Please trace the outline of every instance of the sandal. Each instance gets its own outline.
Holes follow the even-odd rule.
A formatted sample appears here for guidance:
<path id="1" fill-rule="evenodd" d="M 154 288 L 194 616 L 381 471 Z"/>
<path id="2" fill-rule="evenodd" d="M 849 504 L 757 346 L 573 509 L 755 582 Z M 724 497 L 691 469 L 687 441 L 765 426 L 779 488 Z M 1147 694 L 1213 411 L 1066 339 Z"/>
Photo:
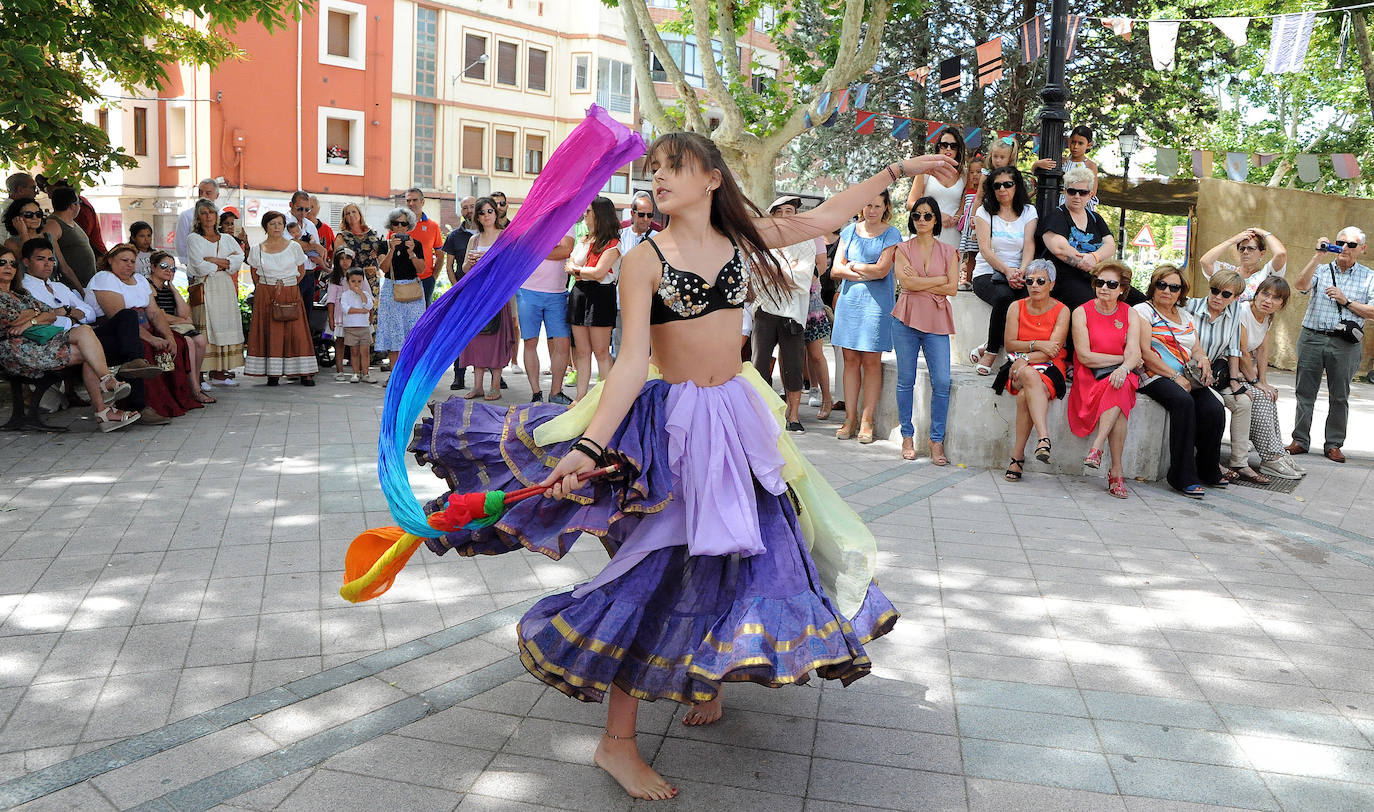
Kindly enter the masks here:
<path id="1" fill-rule="evenodd" d="M 908 437 L 904 437 L 902 441 L 901 458 L 908 461 L 915 460 L 917 456 L 914 446 L 914 438 Z"/>
<path id="2" fill-rule="evenodd" d="M 875 441 L 874 432 L 874 425 L 870 422 L 862 424 L 856 436 L 859 444 L 870 444 Z"/>
<path id="3" fill-rule="evenodd" d="M 1221 480 L 1230 483 L 1236 482 L 1240 477 L 1238 471 L 1234 469 L 1224 468 L 1219 471 L 1218 476 Z"/>
<path id="4" fill-rule="evenodd" d="M 1013 470 L 1010 466 L 1024 467 L 1025 459 L 1011 458 L 1008 469 L 1004 472 L 1004 478 L 1010 482 L 1017 482 L 1021 480 L 1023 476 L 1023 470 Z"/>
<path id="5" fill-rule="evenodd" d="M 212 404 L 218 402 L 215 398 L 202 392 L 196 392 L 196 400 L 203 404 Z"/>
<path id="6" fill-rule="evenodd" d="M 484 400 L 489 402 L 494 401 L 500 400 L 501 396 L 499 389 L 494 391 L 486 393 L 483 398 Z"/>
<path id="7" fill-rule="evenodd" d="M 464 393 L 463 393 L 461 397 L 466 400 L 471 400 L 485 397 L 484 392 L 477 390 L 470 390 Z"/>
<path id="8" fill-rule="evenodd" d="M 1084 465 L 1089 468 L 1096 469 L 1100 468 L 1103 453 L 1101 449 L 1097 448 L 1091 448 L 1085 458 Z"/>
<path id="9" fill-rule="evenodd" d="M 140 419 L 141 415 L 137 412 L 125 412 L 108 405 L 105 409 L 94 413 L 97 425 L 101 432 L 108 432 L 120 429 Z"/>
<path id="10" fill-rule="evenodd" d="M 833 408 L 833 404 L 827 402 L 822 404 L 817 414 L 817 420 L 825 420 L 829 418 Z"/>
<path id="11" fill-rule="evenodd" d="M 1124 484 L 1124 476 L 1108 476 L 1109 484 L 1108 493 L 1115 497 L 1123 499 L 1128 498 L 1129 494 Z"/>
<path id="12" fill-rule="evenodd" d="M 969 358 L 970 356 L 970 363 L 977 364 L 980 362 L 982 355 L 986 353 L 986 343 L 984 343 L 970 351 Z"/>
<path id="13" fill-rule="evenodd" d="M 1041 437 L 1038 441 L 1034 454 L 1035 458 L 1040 462 L 1048 464 L 1051 460 L 1051 448 L 1052 446 L 1051 439 L 1047 437 Z"/>
<path id="14" fill-rule="evenodd" d="M 1204 487 L 1199 484 L 1196 484 L 1185 487 L 1180 492 L 1185 496 L 1190 498 L 1199 499 L 1203 498 L 1206 492 Z"/>
<path id="15" fill-rule="evenodd" d="M 847 440 L 853 438 L 855 435 L 856 429 L 852 424 L 847 421 L 836 431 L 835 438 L 841 440 Z"/>
<path id="16" fill-rule="evenodd" d="M 943 467 L 948 465 L 949 461 L 944 452 L 943 441 L 931 441 L 930 444 L 932 464 L 938 467 Z"/>
<path id="17" fill-rule="evenodd" d="M 102 399 L 108 402 L 114 402 L 122 399 L 128 396 L 131 391 L 131 386 L 126 382 L 118 380 L 113 373 L 108 373 L 99 380 L 100 386 L 100 392 Z M 107 382 L 113 382 L 113 387 L 107 386 Z"/>
<path id="18" fill-rule="evenodd" d="M 1272 484 L 1272 479 L 1247 467 L 1232 470 L 1240 480 L 1258 485 L 1267 485 Z"/>

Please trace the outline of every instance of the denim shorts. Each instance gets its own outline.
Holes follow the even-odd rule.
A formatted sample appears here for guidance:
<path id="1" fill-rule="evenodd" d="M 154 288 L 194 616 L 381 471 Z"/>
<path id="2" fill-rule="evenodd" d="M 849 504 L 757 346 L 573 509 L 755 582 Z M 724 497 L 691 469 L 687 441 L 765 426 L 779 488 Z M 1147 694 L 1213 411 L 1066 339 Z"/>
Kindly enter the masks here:
<path id="1" fill-rule="evenodd" d="M 566 311 L 568 294 L 564 292 L 543 292 L 519 289 L 516 295 L 521 338 L 526 340 L 539 338 L 541 323 L 548 338 L 569 338 L 571 334 L 567 321 Z"/>

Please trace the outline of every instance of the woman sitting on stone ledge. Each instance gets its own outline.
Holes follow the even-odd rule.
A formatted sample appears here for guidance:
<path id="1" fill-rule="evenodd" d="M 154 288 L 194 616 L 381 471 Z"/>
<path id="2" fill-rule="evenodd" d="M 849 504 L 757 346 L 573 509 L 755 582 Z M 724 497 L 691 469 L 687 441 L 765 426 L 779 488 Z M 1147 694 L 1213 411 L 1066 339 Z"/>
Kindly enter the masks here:
<path id="1" fill-rule="evenodd" d="M 1085 437 L 1095 429 L 1096 433 L 1084 462 L 1087 467 L 1099 468 L 1102 461 L 1102 445 L 1109 444 L 1112 459 L 1108 478 L 1110 495 L 1123 499 L 1129 496 L 1124 484 L 1123 457 L 1128 416 L 1135 403 L 1138 380 L 1134 370 L 1141 361 L 1140 334 L 1145 330 L 1140 316 L 1124 303 L 1126 291 L 1130 290 L 1130 268 L 1114 260 L 1097 264 L 1092 270 L 1095 298 L 1075 309 L 1072 315 L 1072 330 L 1075 349 L 1075 363 L 1073 381 L 1067 404 L 1068 423 L 1075 435 Z"/>
<path id="2" fill-rule="evenodd" d="M 1047 416 L 1050 401 L 1064 396 L 1066 388 L 1066 344 L 1071 320 L 1069 308 L 1051 297 L 1057 271 L 1048 260 L 1034 260 L 1025 267 L 1024 277 L 1028 298 L 1012 303 L 1007 313 L 1003 342 L 1010 357 L 994 381 L 993 387 L 1000 395 L 1004 390 L 1017 399 L 1017 416 L 1011 461 L 1004 475 L 1007 481 L 1019 481 L 1023 476 L 1025 448 L 1033 426 L 1038 438 L 1035 455 L 1041 463 L 1049 463 L 1051 458 L 1051 441 L 1048 435 Z"/>

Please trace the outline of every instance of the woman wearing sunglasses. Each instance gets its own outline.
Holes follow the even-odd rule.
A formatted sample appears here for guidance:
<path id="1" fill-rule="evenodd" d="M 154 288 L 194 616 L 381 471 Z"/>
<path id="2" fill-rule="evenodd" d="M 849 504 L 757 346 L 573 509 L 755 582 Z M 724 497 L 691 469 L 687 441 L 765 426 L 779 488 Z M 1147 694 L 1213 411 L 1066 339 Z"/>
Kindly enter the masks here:
<path id="1" fill-rule="evenodd" d="M 1230 433 L 1231 449 L 1229 465 L 1220 467 L 1220 476 L 1230 483 L 1240 478 L 1261 485 L 1269 484 L 1270 480 L 1247 466 L 1251 418 L 1252 394 L 1240 372 L 1242 349 L 1241 315 L 1244 305 L 1238 304 L 1246 282 L 1237 271 L 1223 269 L 1215 272 L 1210 279 L 1209 295 L 1189 299 L 1185 308 L 1195 316 L 1198 328 L 1199 348 L 1208 359 L 1213 378 L 1211 386 L 1222 398 L 1223 404 L 1230 413 Z"/>
<path id="2" fill-rule="evenodd" d="M 1031 203 L 1019 168 L 1008 166 L 992 170 L 983 182 L 982 205 L 976 212 L 975 227 L 979 249 L 973 271 L 973 287 L 975 294 L 992 307 L 986 341 L 970 354 L 979 375 L 990 375 L 992 362 L 1002 347 L 1008 306 L 1026 296 L 1023 270 L 1034 255 L 1037 212 Z"/>
<path id="3" fill-rule="evenodd" d="M 1215 273 L 1226 270 L 1236 271 L 1242 278 L 1245 285 L 1239 300 L 1247 303 L 1253 299 L 1260 284 L 1270 276 L 1283 277 L 1286 269 L 1287 252 L 1285 246 L 1271 233 L 1259 228 L 1249 228 L 1214 246 L 1198 260 L 1204 277 L 1210 281 Z M 1238 264 L 1233 265 L 1220 259 L 1229 247 L 1235 249 Z M 1265 261 L 1266 252 L 1271 256 Z"/>
<path id="4" fill-rule="evenodd" d="M 1055 297 L 1072 309 L 1094 299 L 1091 271 L 1099 263 L 1112 259 L 1116 250 L 1116 243 L 1105 220 L 1088 206 L 1097 177 L 1087 167 L 1076 167 L 1065 172 L 1064 179 L 1066 202 L 1049 213 L 1041 223 L 1040 234 L 1044 249 L 1040 256 L 1054 261 L 1057 271 Z M 1138 292 L 1131 289 L 1126 292 L 1128 305 L 1145 299 Z"/>
<path id="5" fill-rule="evenodd" d="M 1103 445 L 1109 446 L 1112 458 L 1108 479 L 1108 493 L 1118 498 L 1127 498 L 1122 461 L 1129 414 L 1135 404 L 1138 379 L 1134 371 L 1141 359 L 1142 319 L 1122 301 L 1130 287 L 1130 268 L 1120 262 L 1108 261 L 1094 267 L 1092 284 L 1096 297 L 1072 312 L 1071 328 L 1075 351 L 1074 382 L 1066 405 L 1069 426 L 1076 436 L 1085 437 L 1096 431 L 1083 464 L 1090 468 L 1101 468 Z"/>
<path id="6" fill-rule="evenodd" d="M 45 220 L 44 212 L 34 198 L 22 196 L 11 201 L 5 211 L 3 217 L 4 225 L 10 236 L 4 244 L 17 258 L 20 254 L 24 243 L 31 239 L 43 236 L 43 227 Z M 85 293 L 81 289 L 77 293 Z"/>
<path id="7" fill-rule="evenodd" d="M 1005 326 L 1004 342 L 1010 357 L 992 385 L 999 394 L 1005 391 L 1017 399 L 1017 413 L 1014 443 L 1009 466 L 1004 475 L 1007 481 L 1015 482 L 1022 478 L 1025 461 L 1025 448 L 1033 427 L 1038 439 L 1034 454 L 1041 463 L 1050 463 L 1051 445 L 1047 423 L 1049 402 L 1064 396 L 1066 389 L 1066 350 L 1071 318 L 1067 306 L 1051 297 L 1056 275 L 1055 265 L 1047 260 L 1033 260 L 1024 270 L 1028 298 L 1011 304 Z"/>
<path id="8" fill-rule="evenodd" d="M 937 155 L 953 158 L 961 175 L 947 187 L 934 175 L 919 175 L 914 178 L 906 203 L 909 211 L 914 210 L 918 200 L 926 195 L 932 197 L 940 207 L 942 229 L 938 238 L 940 242 L 957 249 L 960 235 L 958 227 L 958 216 L 964 201 L 965 140 L 960 129 L 951 125 L 939 133 L 934 147 Z"/>
<path id="9" fill-rule="evenodd" d="M 1140 391 L 1160 403 L 1169 414 L 1170 463 L 1166 478 L 1171 486 L 1190 498 L 1202 498 L 1205 494 L 1204 484 L 1224 488 L 1228 481 L 1219 474 L 1220 442 L 1225 425 L 1225 411 L 1220 400 L 1210 388 L 1213 378 L 1211 363 L 1199 337 L 1198 321 L 1191 312 L 1178 306 L 1188 296 L 1188 283 L 1176 266 L 1166 264 L 1158 267 L 1150 278 L 1150 300 L 1134 307 L 1142 318 L 1142 346 L 1148 341 L 1143 357 L 1146 372 Z"/>

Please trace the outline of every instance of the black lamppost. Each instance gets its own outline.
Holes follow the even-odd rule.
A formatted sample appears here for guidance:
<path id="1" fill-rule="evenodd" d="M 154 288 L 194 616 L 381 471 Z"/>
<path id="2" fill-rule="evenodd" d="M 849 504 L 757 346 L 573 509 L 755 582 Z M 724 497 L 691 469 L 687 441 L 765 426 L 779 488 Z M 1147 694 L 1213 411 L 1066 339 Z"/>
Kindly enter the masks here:
<path id="1" fill-rule="evenodd" d="M 1124 259 L 1124 251 L 1126 244 L 1126 238 L 1125 224 L 1126 214 L 1125 197 L 1129 174 L 1130 158 L 1138 148 L 1138 136 L 1129 126 L 1118 135 L 1118 145 L 1123 161 L 1123 171 L 1121 191 L 1118 248 L 1118 259 Z"/>
<path id="2" fill-rule="evenodd" d="M 1068 96 L 1065 81 L 1065 68 L 1068 40 L 1068 21 L 1067 0 L 1052 0 L 1049 58 L 1046 84 L 1040 94 L 1043 101 L 1039 158 L 1050 158 L 1056 163 L 1052 169 L 1037 169 L 1036 204 L 1041 223 L 1060 202 L 1063 171 L 1061 164 L 1064 153 L 1064 129 L 1069 116 L 1065 106 Z"/>

